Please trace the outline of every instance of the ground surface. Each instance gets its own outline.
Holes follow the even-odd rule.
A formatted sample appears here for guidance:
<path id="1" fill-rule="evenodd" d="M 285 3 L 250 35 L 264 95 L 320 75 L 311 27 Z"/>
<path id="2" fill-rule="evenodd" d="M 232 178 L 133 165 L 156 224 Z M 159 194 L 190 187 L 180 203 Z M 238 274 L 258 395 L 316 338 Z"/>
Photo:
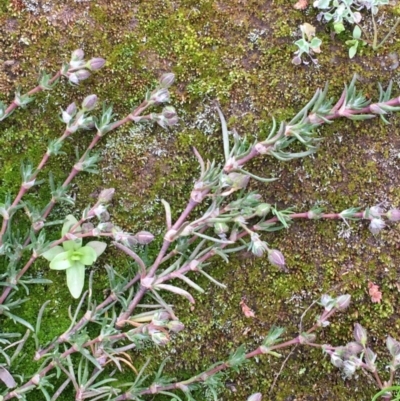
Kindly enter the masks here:
<path id="1" fill-rule="evenodd" d="M 157 128 L 131 131 L 124 127 L 98 145 L 103 157 L 99 176 L 80 175 L 74 187 L 79 208 L 90 202 L 101 187 L 116 187 L 116 196 L 111 210 L 114 221 L 132 232 L 142 229 L 152 231 L 158 238 L 149 250 L 154 252 L 162 239 L 164 218 L 160 199 L 169 200 L 176 215 L 185 204 L 198 169 L 190 147 L 195 146 L 206 158 L 222 160 L 222 144 L 217 116 L 210 103 L 218 98 L 231 126 L 243 135 L 266 135 L 273 114 L 278 120 L 290 119 L 311 97 L 316 88 L 329 81 L 332 96 L 337 97 L 355 72 L 359 75 L 358 86 L 375 99 L 377 94 L 377 81 L 386 86 L 390 78 L 394 80 L 394 95 L 400 95 L 400 73 L 395 60 L 400 53 L 400 34 L 376 53 L 367 47 L 352 60 L 348 59 L 344 36 L 332 38 L 329 27 L 316 21 L 316 11 L 295 11 L 293 2 L 261 0 L 238 1 L 68 0 L 62 1 L 0 0 L 0 98 L 8 103 L 17 84 L 24 89 L 33 88 L 39 66 L 54 72 L 72 50 L 82 47 L 88 56 L 101 56 L 107 59 L 106 67 L 76 89 L 62 83 L 54 92 L 43 94 L 26 110 L 19 110 L 0 127 L 0 200 L 8 191 L 15 192 L 19 186 L 19 162 L 27 158 L 39 161 L 49 138 L 56 138 L 63 128 L 57 114 L 60 108 L 91 93 L 114 105 L 119 118 L 127 114 L 162 72 L 173 71 L 178 79 L 172 90 L 172 102 L 181 118 L 180 126 L 168 131 Z M 382 368 L 387 364 L 384 342 L 388 334 L 400 340 L 399 292 L 400 252 L 400 227 L 392 225 L 374 238 L 363 223 L 352 223 L 350 232 L 342 222 L 299 222 L 283 233 L 265 235 L 265 240 L 285 254 L 289 273 L 284 273 L 269 265 L 267 261 L 240 256 L 227 265 L 217 260 L 211 269 L 215 277 L 228 285 L 224 291 L 199 278 L 207 292 L 196 297 L 197 302 L 193 311 L 184 301 L 177 300 L 177 314 L 187 326 L 168 347 L 155 352 L 154 366 L 168 354 L 173 357 L 166 367 L 178 378 L 188 377 L 222 359 L 244 342 L 249 350 L 255 347 L 273 324 L 287 327 L 287 336 L 295 335 L 302 312 L 324 292 L 352 294 L 352 306 L 319 335 L 320 343 L 343 344 L 351 340 L 353 323 L 358 322 L 367 328 Z M 259 158 L 250 167 L 259 175 L 277 174 L 281 180 L 269 185 L 253 183 L 252 188 L 260 191 L 266 201 L 305 212 L 318 202 L 331 212 L 357 206 L 368 207 L 383 201 L 385 206 L 400 206 L 400 115 L 393 115 L 388 126 L 377 119 L 364 122 L 338 121 L 319 132 L 325 138 L 317 155 L 287 163 Z M 298 348 L 287 363 L 275 385 L 271 387 L 283 361 L 266 357 L 248 364 L 240 374 L 228 374 L 221 400 L 242 400 L 252 392 L 261 391 L 267 400 L 369 400 L 376 390 L 370 378 L 360 373 L 356 379 L 345 381 L 320 351 Z M 68 326 L 66 306 L 71 301 L 64 285 L 64 276 L 48 270 L 45 263 L 38 263 L 32 273 L 52 279 L 54 284 L 48 287 L 31 287 L 30 302 L 21 307 L 24 318 L 33 321 L 43 300 L 51 299 L 51 313 L 45 316 L 47 332 L 43 341 L 53 338 L 62 326 Z M 291 62 L 300 23 L 314 24 L 323 43 L 318 66 L 294 66 Z M 62 180 L 69 171 L 66 166 L 73 162 L 73 146 L 83 149 L 90 140 L 90 134 L 82 133 L 74 142 L 64 158 L 57 158 L 50 166 L 57 180 Z M 108 286 L 100 268 L 105 263 L 122 265 L 115 250 L 107 252 L 99 265 L 100 278 L 96 284 L 99 293 Z M 380 36 L 384 37 L 394 20 L 394 7 L 388 7 L 381 12 Z M 368 281 L 380 286 L 383 296 L 381 304 L 372 303 L 368 294 Z M 243 296 L 255 312 L 257 319 L 246 319 L 238 305 Z M 46 203 L 48 191 L 33 193 L 31 201 Z M 70 210 L 56 210 L 60 217 Z M 26 363 L 28 373 L 36 368 Z M 372 28 L 366 17 L 365 29 Z"/>

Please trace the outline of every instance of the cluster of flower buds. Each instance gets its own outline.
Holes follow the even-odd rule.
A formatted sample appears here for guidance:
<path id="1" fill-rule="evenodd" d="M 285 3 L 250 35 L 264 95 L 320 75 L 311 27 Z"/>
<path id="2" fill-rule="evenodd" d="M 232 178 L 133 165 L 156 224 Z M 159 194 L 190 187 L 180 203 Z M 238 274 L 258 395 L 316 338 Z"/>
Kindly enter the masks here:
<path id="1" fill-rule="evenodd" d="M 83 100 L 81 109 L 78 111 L 76 104 L 74 102 L 69 105 L 66 110 L 62 110 L 61 118 L 64 123 L 67 124 L 67 129 L 69 133 L 73 133 L 80 129 L 91 129 L 95 126 L 95 122 L 92 116 L 87 116 L 85 113 L 92 110 L 96 107 L 98 99 L 96 95 L 93 94 L 88 96 Z"/>
<path id="2" fill-rule="evenodd" d="M 363 218 L 370 220 L 369 229 L 371 233 L 375 235 L 379 233 L 382 229 L 386 227 L 386 224 L 382 217 L 385 216 L 388 220 L 393 222 L 400 221 L 400 209 L 392 209 L 385 213 L 384 209 L 379 205 L 377 205 L 367 209 L 363 214 Z"/>
<path id="3" fill-rule="evenodd" d="M 330 347 L 328 346 L 324 347 L 324 351 L 330 355 L 332 364 L 342 370 L 345 377 L 350 378 L 358 368 L 362 368 L 374 373 L 376 370 L 376 360 L 377 356 L 371 349 L 367 347 L 367 332 L 360 324 L 356 323 L 353 332 L 353 336 L 356 342 L 351 342 L 343 347 Z M 393 357 L 391 350 L 394 352 L 400 352 L 400 346 L 398 342 L 389 337 L 387 338 L 387 346 Z"/>
<path id="4" fill-rule="evenodd" d="M 157 88 L 147 95 L 147 101 L 152 104 L 156 104 L 165 103 L 170 101 L 170 94 L 168 89 L 174 82 L 176 76 L 172 73 L 166 73 L 161 76 L 159 80 L 159 84 Z"/>
<path id="5" fill-rule="evenodd" d="M 333 298 L 327 294 L 323 294 L 319 303 L 319 304 L 324 307 L 325 312 L 324 313 L 330 312 L 334 308 L 340 311 L 344 310 L 350 305 L 351 297 L 350 295 L 346 294 Z"/>
<path id="6" fill-rule="evenodd" d="M 178 121 L 178 117 L 175 108 L 171 106 L 166 106 L 162 111 L 162 113 L 151 113 L 150 116 L 151 120 L 156 122 L 158 124 L 163 128 L 164 128 L 176 125 Z"/>
<path id="7" fill-rule="evenodd" d="M 154 239 L 154 235 L 147 231 L 140 231 L 133 235 L 129 233 L 123 232 L 119 227 L 113 226 L 112 231 L 115 241 L 119 242 L 128 247 L 133 247 L 139 245 L 147 245 L 151 243 Z"/>
<path id="8" fill-rule="evenodd" d="M 104 58 L 93 58 L 88 61 L 84 61 L 84 53 L 82 49 L 77 49 L 72 53 L 70 62 L 64 66 L 62 70 L 62 74 L 68 78 L 70 83 L 77 85 L 81 81 L 87 79 L 91 75 L 89 71 L 94 71 L 98 70 L 104 66 L 105 62 Z"/>
<path id="9" fill-rule="evenodd" d="M 164 345 L 169 342 L 170 338 L 168 331 L 177 333 L 184 329 L 184 325 L 178 320 L 171 320 L 171 316 L 168 312 L 164 311 L 165 312 L 158 312 L 154 314 L 150 323 L 143 326 L 141 330 L 143 334 L 149 335 L 152 341 L 157 345 Z"/>
<path id="10" fill-rule="evenodd" d="M 232 172 L 230 173 L 222 176 L 221 181 L 222 179 L 222 186 L 225 187 L 229 187 L 229 189 L 221 194 L 223 196 L 227 196 L 234 192 L 238 190 L 244 189 L 248 185 L 250 178 L 250 176 L 240 173 Z"/>

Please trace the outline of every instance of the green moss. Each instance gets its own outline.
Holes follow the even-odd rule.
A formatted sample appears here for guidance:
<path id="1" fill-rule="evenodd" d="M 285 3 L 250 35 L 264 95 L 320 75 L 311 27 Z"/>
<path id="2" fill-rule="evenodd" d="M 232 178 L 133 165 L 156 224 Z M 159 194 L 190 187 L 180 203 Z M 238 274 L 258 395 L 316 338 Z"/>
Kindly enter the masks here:
<path id="1" fill-rule="evenodd" d="M 99 146 L 103 157 L 98 176 L 80 174 L 71 190 L 78 196 L 76 208 L 57 208 L 51 219 L 63 218 L 69 212 L 78 216 L 87 203 L 95 203 L 95 193 L 103 187 L 116 187 L 116 195 L 111 209 L 113 221 L 131 232 L 147 229 L 156 235 L 156 240 L 143 255 L 152 260 L 162 242 L 165 220 L 161 198 L 170 202 L 174 218 L 183 209 L 198 173 L 198 164 L 190 148 L 194 145 L 205 158 L 223 160 L 218 120 L 209 105 L 214 98 L 219 100 L 231 127 L 235 126 L 240 134 L 264 138 L 269 134 L 272 114 L 278 121 L 291 119 L 319 87 L 330 81 L 332 96 L 339 96 L 344 84 L 356 71 L 364 81 L 359 84 L 375 99 L 377 75 L 384 83 L 394 74 L 381 66 L 383 54 L 398 51 L 398 43 L 388 43 L 378 55 L 367 48 L 353 61 L 348 61 L 344 35 L 331 39 L 327 28 L 318 24 L 318 36 L 323 39 L 322 53 L 318 56 L 320 68 L 291 65 L 293 34 L 305 16 L 280 0 L 267 5 L 261 1 L 215 3 L 211 1 L 161 2 L 90 2 L 88 10 L 81 4 L 69 2 L 81 17 L 88 11 L 88 19 L 75 17 L 68 25 L 51 26 L 43 15 L 36 19 L 26 13 L 14 13 L 22 32 L 6 31 L 7 1 L 0 4 L 2 60 L 17 59 L 24 74 L 0 74 L 0 82 L 8 91 L 18 83 L 26 89 L 32 86 L 38 72 L 31 67 L 42 60 L 48 71 L 56 71 L 60 64 L 60 51 L 68 57 L 69 51 L 83 45 L 87 56 L 107 56 L 107 67 L 77 88 L 59 87 L 50 94 L 42 94 L 26 111 L 18 110 L 1 125 L 0 140 L 1 154 L 0 203 L 8 191 L 17 193 L 20 183 L 19 164 L 26 158 L 39 162 L 49 140 L 60 136 L 65 126 L 58 119 L 59 108 L 94 92 L 102 100 L 115 104 L 114 110 L 120 118 L 130 113 L 162 72 L 173 70 L 177 76 L 177 83 L 172 89 L 172 103 L 179 108 L 182 125 L 168 132 L 152 127 L 131 130 L 126 126 L 104 138 Z M 288 326 L 287 338 L 296 334 L 299 321 L 305 309 L 324 292 L 353 294 L 353 304 L 346 313 L 332 319 L 332 324 L 319 335 L 319 341 L 339 345 L 351 340 L 352 325 L 358 321 L 368 329 L 381 357 L 385 336 L 389 332 L 395 337 L 400 324 L 393 311 L 398 310 L 396 226 L 378 238 L 371 237 L 365 223 L 349 222 L 353 229 L 348 239 L 343 235 L 347 227 L 341 222 L 307 221 L 294 224 L 288 231 L 265 235 L 265 240 L 285 254 L 291 274 L 284 274 L 263 260 L 249 259 L 247 255 L 231 258 L 229 264 L 216 260 L 208 268 L 215 278 L 227 285 L 227 290 L 218 289 L 203 277 L 189 276 L 205 289 L 205 294 L 196 294 L 196 305 L 192 311 L 186 300 L 166 296 L 166 301 L 176 304 L 176 313 L 186 326 L 165 350 L 150 348 L 132 355 L 137 369 L 148 356 L 153 356 L 148 372 L 154 372 L 164 356 L 173 355 L 166 371 L 179 378 L 188 378 L 227 356 L 243 342 L 249 350 L 258 346 L 272 324 Z M 324 139 L 316 156 L 284 164 L 267 158 L 255 159 L 248 168 L 262 176 L 279 175 L 280 181 L 268 185 L 253 183 L 251 189 L 260 191 L 265 200 L 283 207 L 293 206 L 304 212 L 317 202 L 330 211 L 339 211 L 352 206 L 370 206 L 382 200 L 398 205 L 400 197 L 394 151 L 397 147 L 399 118 L 394 116 L 390 130 L 376 120 L 364 122 L 339 121 L 318 130 Z M 356 386 L 343 382 L 338 372 L 318 351 L 299 348 L 289 360 L 269 397 L 273 399 L 303 398 L 360 400 L 370 398 L 375 389 L 361 377 Z M 65 285 L 65 272 L 50 271 L 45 260 L 39 260 L 30 271 L 33 277 L 47 277 L 54 284 L 30 286 L 29 300 L 17 312 L 34 325 L 39 308 L 47 299 L 52 301 L 45 310 L 40 343 L 50 341 L 69 326 L 68 305 L 72 303 Z M 226 389 L 222 397 L 227 400 L 244 399 L 257 389 L 267 395 L 283 360 L 265 356 L 257 362 L 250 362 L 239 374 L 227 373 L 226 382 L 235 384 L 237 392 Z M 54 158 L 40 178 L 46 179 L 50 169 L 62 183 L 74 161 L 75 145 L 81 153 L 92 138 L 90 132 L 76 134 L 73 141 L 65 146 L 66 156 Z M 96 267 L 94 292 L 98 303 L 109 285 L 102 265 L 108 263 L 126 275 L 130 263 L 111 247 Z M 39 364 L 31 362 L 35 346 L 31 340 L 26 347 L 26 363 L 17 368 L 17 373 L 32 374 Z M 43 208 L 51 195 L 44 185 L 26 199 Z M 377 283 L 383 291 L 382 304 L 372 304 L 368 294 L 368 281 Z M 256 314 L 257 319 L 245 319 L 239 305 L 243 296 Z M 120 383 L 133 381 L 134 375 L 127 369 L 116 377 Z M 309 325 L 320 311 L 317 305 L 303 323 Z M 25 330 L 2 318 L 7 330 Z M 30 38 L 30 46 L 19 43 L 19 34 Z M 263 32 L 253 44 L 249 35 L 252 31 Z M 60 234 L 57 226 L 49 235 L 54 239 Z M 58 399 L 69 400 L 72 394 L 66 392 Z M 313 12 L 307 16 L 307 23 L 315 21 Z M 41 393 L 34 393 L 31 400 L 42 399 Z M 8 101 L 13 97 L 4 93 L 1 98 Z M 27 221 L 21 218 L 21 228 L 26 227 Z M 94 324 L 88 331 L 93 334 L 96 329 Z"/>

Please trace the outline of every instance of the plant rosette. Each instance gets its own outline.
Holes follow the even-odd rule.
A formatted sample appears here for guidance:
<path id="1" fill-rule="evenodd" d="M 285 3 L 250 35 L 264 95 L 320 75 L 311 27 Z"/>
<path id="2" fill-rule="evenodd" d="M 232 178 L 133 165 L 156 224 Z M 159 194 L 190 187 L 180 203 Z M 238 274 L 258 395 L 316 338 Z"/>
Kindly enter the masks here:
<path id="1" fill-rule="evenodd" d="M 107 245 L 106 243 L 98 241 L 92 241 L 83 246 L 82 243 L 82 238 L 77 237 L 75 239 L 64 241 L 62 246 L 56 246 L 43 253 L 42 256 L 50 262 L 50 269 L 57 270 L 66 270 L 67 284 L 69 290 L 71 294 L 75 299 L 80 297 L 83 289 L 85 278 L 85 266 L 91 266 L 104 251 Z M 79 234 L 82 230 L 76 219 L 73 215 L 68 215 L 62 229 L 61 233 L 63 237 L 68 233 L 73 226 L 77 225 L 74 230 L 74 234 Z"/>

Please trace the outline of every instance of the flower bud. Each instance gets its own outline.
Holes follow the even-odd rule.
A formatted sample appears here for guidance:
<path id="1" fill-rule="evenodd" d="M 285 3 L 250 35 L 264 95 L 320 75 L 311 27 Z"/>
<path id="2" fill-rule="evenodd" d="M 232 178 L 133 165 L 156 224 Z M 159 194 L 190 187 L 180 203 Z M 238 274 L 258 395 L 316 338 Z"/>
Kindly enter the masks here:
<path id="1" fill-rule="evenodd" d="M 229 226 L 225 223 L 221 223 L 219 222 L 214 224 L 214 232 L 218 235 L 220 235 L 228 232 L 229 230 Z"/>
<path id="2" fill-rule="evenodd" d="M 356 323 L 354 328 L 353 335 L 356 341 L 364 347 L 366 347 L 365 346 L 367 342 L 367 333 L 365 329 L 358 323 Z"/>
<path id="3" fill-rule="evenodd" d="M 84 56 L 84 51 L 82 49 L 78 49 L 74 51 L 73 50 L 71 57 L 71 61 L 78 61 L 83 60 Z"/>
<path id="4" fill-rule="evenodd" d="M 79 80 L 76 74 L 77 73 L 70 73 L 69 75 L 68 73 L 68 78 L 71 83 L 77 85 L 79 84 Z"/>
<path id="5" fill-rule="evenodd" d="M 100 219 L 101 215 L 106 211 L 106 207 L 102 204 L 100 204 L 93 208 L 93 212 L 96 216 L 96 217 Z M 93 216 L 93 214 L 90 215 Z"/>
<path id="6" fill-rule="evenodd" d="M 135 237 L 138 243 L 142 245 L 146 245 L 150 243 L 154 240 L 154 235 L 147 231 L 141 231 L 137 233 L 136 233 L 134 237 Z"/>
<path id="7" fill-rule="evenodd" d="M 109 203 L 112 199 L 115 192 L 115 189 L 113 188 L 108 188 L 101 191 L 98 198 L 98 202 L 103 203 Z"/>
<path id="8" fill-rule="evenodd" d="M 94 71 L 98 70 L 102 68 L 106 62 L 106 60 L 102 58 L 93 58 L 87 62 L 85 66 L 89 69 L 89 70 Z"/>
<path id="9" fill-rule="evenodd" d="M 369 229 L 372 234 L 377 235 L 386 225 L 384 221 L 382 219 L 378 218 L 372 218 L 371 223 L 370 221 Z"/>
<path id="10" fill-rule="evenodd" d="M 97 228 L 102 232 L 111 232 L 114 226 L 111 222 L 104 222 L 99 224 L 98 224 Z"/>
<path id="11" fill-rule="evenodd" d="M 400 343 L 394 339 L 390 336 L 388 336 L 386 340 L 386 345 L 392 357 L 396 357 L 396 356 L 400 355 Z"/>
<path id="12" fill-rule="evenodd" d="M 160 86 L 162 88 L 169 88 L 173 83 L 175 79 L 175 75 L 172 73 L 166 73 L 162 75 L 159 80 Z"/>
<path id="13" fill-rule="evenodd" d="M 374 206 L 369 209 L 369 213 L 370 217 L 379 218 L 384 212 L 384 211 L 379 205 L 375 205 L 377 206 Z"/>
<path id="14" fill-rule="evenodd" d="M 375 360 L 376 362 L 377 355 L 369 348 L 368 347 L 365 351 L 364 356 L 365 361 L 368 367 L 369 371 L 374 372 L 376 371 Z"/>
<path id="15" fill-rule="evenodd" d="M 71 121 L 72 117 L 72 116 L 65 111 L 62 111 L 62 116 L 61 114 L 62 121 L 66 124 L 67 124 Z"/>
<path id="16" fill-rule="evenodd" d="M 274 250 L 269 250 L 268 255 L 268 259 L 271 264 L 279 268 L 284 269 L 285 269 L 285 260 L 283 255 L 279 250 L 273 249 Z"/>
<path id="17" fill-rule="evenodd" d="M 263 217 L 268 215 L 271 209 L 271 205 L 267 203 L 262 203 L 258 205 L 255 210 L 256 215 L 260 217 Z"/>
<path id="18" fill-rule="evenodd" d="M 164 345 L 168 343 L 169 342 L 169 338 L 168 335 L 162 332 L 157 331 L 153 331 L 151 334 L 151 338 L 153 342 L 157 345 Z"/>
<path id="19" fill-rule="evenodd" d="M 169 102 L 170 98 L 168 89 L 164 88 L 160 88 L 162 89 L 158 89 L 152 92 L 150 99 L 150 101 L 151 101 L 155 103 L 162 103 Z"/>
<path id="20" fill-rule="evenodd" d="M 80 81 L 84 80 L 90 77 L 90 72 L 84 69 L 81 69 L 77 71 L 76 70 L 75 74 L 79 82 Z"/>
<path id="21" fill-rule="evenodd" d="M 165 118 L 170 119 L 176 116 L 177 113 L 176 112 L 175 108 L 172 106 L 167 106 L 163 108 L 162 113 Z"/>
<path id="22" fill-rule="evenodd" d="M 330 355 L 331 357 L 331 362 L 335 367 L 340 368 L 343 366 L 343 361 L 339 355 L 335 352 L 334 352 Z"/>
<path id="23" fill-rule="evenodd" d="M 74 116 L 76 114 L 77 108 L 75 102 L 74 102 L 70 104 L 69 104 L 66 110 L 64 111 L 67 113 L 71 116 Z"/>
<path id="24" fill-rule="evenodd" d="M 351 297 L 349 294 L 344 294 L 346 295 L 342 295 L 336 298 L 336 305 L 335 305 L 338 310 L 344 310 L 348 307 L 350 303 Z"/>
<path id="25" fill-rule="evenodd" d="M 94 225 L 93 224 L 88 222 L 89 223 L 86 223 L 82 224 L 82 233 L 84 234 L 90 232 L 94 229 Z"/>
<path id="26" fill-rule="evenodd" d="M 359 343 L 355 342 L 349 342 L 345 347 L 346 352 L 351 355 L 356 355 L 360 353 L 363 349 L 363 348 Z"/>
<path id="27" fill-rule="evenodd" d="M 184 328 L 185 327 L 184 324 L 177 320 L 171 320 L 167 325 L 167 326 L 169 329 L 171 331 L 176 333 L 182 331 Z"/>
<path id="28" fill-rule="evenodd" d="M 226 182 L 231 186 L 236 189 L 242 189 L 246 187 L 250 179 L 251 178 L 247 175 L 233 172 L 228 174 Z"/>
<path id="29" fill-rule="evenodd" d="M 260 257 L 267 251 L 268 251 L 268 247 L 266 243 L 257 238 L 258 239 L 253 239 L 252 237 L 251 247 L 251 251 L 255 256 Z"/>
<path id="30" fill-rule="evenodd" d="M 93 110 L 96 106 L 98 98 L 97 97 L 95 94 L 93 94 L 88 96 L 83 100 L 82 105 L 82 109 L 85 111 L 89 111 Z"/>
<path id="31" fill-rule="evenodd" d="M 400 221 L 400 210 L 398 209 L 391 209 L 393 210 L 389 210 L 386 215 L 389 220 L 392 221 Z"/>
<path id="32" fill-rule="evenodd" d="M 262 394 L 260 393 L 256 393 L 252 395 L 246 400 L 249 401 L 261 401 L 262 399 Z"/>
<path id="33" fill-rule="evenodd" d="M 357 367 L 357 365 L 352 361 L 346 360 L 343 364 L 343 372 L 346 378 L 351 378 L 355 372 Z"/>

